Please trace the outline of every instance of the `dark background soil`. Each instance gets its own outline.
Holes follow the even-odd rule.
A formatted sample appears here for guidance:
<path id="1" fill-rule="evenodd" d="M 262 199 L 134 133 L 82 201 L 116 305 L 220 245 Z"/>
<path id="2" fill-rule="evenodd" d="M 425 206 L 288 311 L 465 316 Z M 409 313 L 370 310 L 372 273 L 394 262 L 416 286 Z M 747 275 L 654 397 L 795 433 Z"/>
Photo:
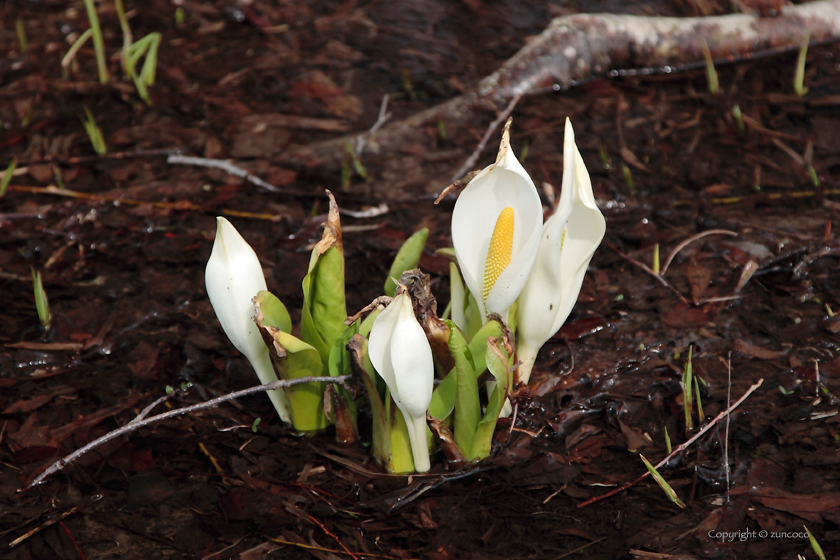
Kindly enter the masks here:
<path id="1" fill-rule="evenodd" d="M 840 153 L 840 50 L 835 44 L 809 49 L 804 98 L 791 93 L 796 52 L 718 68 L 722 93 L 708 94 L 704 71 L 593 81 L 571 91 L 525 97 L 514 110 L 513 146 L 545 193 L 561 185 L 563 120 L 569 115 L 609 227 L 566 328 L 544 348 L 531 383 L 533 399 L 512 424 L 500 421 L 494 456 L 467 471 L 449 470 L 440 456 L 428 477 L 384 476 L 361 445 L 341 448 L 329 434 L 302 440 L 281 424 L 263 395 L 140 430 L 96 449 L 38 488 L 17 492 L 52 462 L 128 421 L 171 386 L 195 384 L 179 406 L 254 385 L 255 375 L 226 339 L 206 297 L 202 273 L 212 245 L 215 215 L 226 213 L 260 255 L 269 286 L 291 310 L 300 309 L 300 286 L 330 188 L 344 209 L 359 210 L 386 202 L 390 211 L 374 218 L 343 217 L 350 312 L 376 298 L 401 240 L 425 225 L 432 231 L 421 266 L 431 273 L 438 297 L 445 305 L 447 261 L 432 251 L 450 245 L 448 223 L 453 202 L 430 203 L 475 147 L 495 113 L 419 129 L 409 147 L 365 163 L 368 180 L 355 173 L 343 182 L 340 169 L 277 164 L 285 150 L 372 127 L 385 94 L 395 121 L 456 96 L 490 73 L 556 16 L 584 11 L 686 16 L 729 11 L 728 2 L 671 2 L 375 1 L 127 2 L 135 39 L 155 30 L 164 34 L 151 108 L 119 73 L 120 30 L 112 3 L 99 6 L 112 80 L 100 86 L 91 45 L 82 48 L 67 79 L 59 63 L 76 36 L 88 27 L 83 2 L 9 0 L 0 19 L 0 168 L 18 157 L 20 170 L 0 204 L 0 558 L 144 558 L 561 558 L 576 551 L 593 558 L 816 558 L 802 527 L 806 524 L 830 558 L 840 558 L 840 419 L 835 391 L 840 380 L 839 245 L 835 231 Z M 727 493 L 722 422 L 661 471 L 688 507 L 681 510 L 651 481 L 580 509 L 577 505 L 645 472 L 636 450 L 655 462 L 666 456 L 664 428 L 675 445 L 686 440 L 680 380 L 690 345 L 707 421 L 763 377 L 765 383 L 732 415 L 727 450 L 733 478 Z M 283 191 L 268 192 L 219 170 L 167 164 L 165 156 L 140 150 L 175 150 L 205 158 L 228 158 Z M 736 233 L 705 236 L 680 250 L 664 277 L 671 291 L 632 261 L 651 264 L 656 243 L 664 260 L 681 242 L 712 228 Z M 45 335 L 35 311 L 30 266 L 42 272 L 55 326 Z M 96 157 L 80 123 L 87 107 L 102 129 L 110 155 Z M 20 18 L 30 47 L 22 54 L 14 27 Z M 731 111 L 736 104 L 751 121 L 741 132 Z M 496 154 L 493 140 L 476 167 L 488 165 Z M 740 532 L 732 543 L 713 535 Z"/>

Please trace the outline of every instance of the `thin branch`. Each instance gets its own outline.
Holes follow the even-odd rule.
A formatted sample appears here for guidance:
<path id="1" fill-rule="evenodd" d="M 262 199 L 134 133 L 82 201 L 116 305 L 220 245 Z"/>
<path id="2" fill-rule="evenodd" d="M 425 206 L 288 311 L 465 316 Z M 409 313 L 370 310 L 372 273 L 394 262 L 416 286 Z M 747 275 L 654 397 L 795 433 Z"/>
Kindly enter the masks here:
<path id="1" fill-rule="evenodd" d="M 512 98 L 505 108 L 500 112 L 498 116 L 488 127 L 484 135 L 476 148 L 458 171 L 453 176 L 450 182 L 453 183 L 468 171 L 474 168 L 476 162 L 493 134 L 498 126 L 507 119 L 523 95 L 522 93 L 517 93 Z"/>
<path id="2" fill-rule="evenodd" d="M 215 407 L 224 402 L 252 394 L 288 387 L 299 384 L 324 382 L 343 383 L 351 377 L 349 375 L 333 377 L 310 377 L 288 380 L 280 380 L 227 394 L 202 403 L 173 410 L 151 417 L 146 417 L 153 408 L 168 399 L 169 395 L 160 398 L 142 410 L 140 414 L 127 424 L 89 443 L 76 451 L 54 463 L 18 492 L 22 492 L 42 483 L 50 476 L 61 470 L 87 452 L 111 440 L 146 426 L 173 417 Z"/>
<path id="3" fill-rule="evenodd" d="M 390 96 L 385 94 L 382 100 L 377 120 L 374 124 L 365 134 L 361 134 L 357 137 L 355 150 L 357 157 L 360 157 L 366 146 L 368 138 L 374 134 L 382 126 L 390 119 L 391 113 L 387 112 L 387 109 Z"/>
<path id="4" fill-rule="evenodd" d="M 711 235 L 719 234 L 733 236 L 737 236 L 739 233 L 728 230 L 720 229 L 713 229 L 702 232 L 690 237 L 682 242 L 676 247 L 672 251 L 669 255 L 663 267 L 662 267 L 659 275 L 663 277 L 676 255 L 689 244 L 702 238 Z"/>
<path id="5" fill-rule="evenodd" d="M 679 453 L 683 451 L 713 427 L 725 417 L 728 418 L 730 413 L 734 410 L 750 395 L 763 384 L 764 379 L 761 378 L 753 385 L 732 405 L 717 415 L 713 420 L 698 431 L 699 432 L 682 444 L 677 447 L 667 456 L 653 467 L 655 471 L 666 464 Z M 633 481 L 599 496 L 591 498 L 577 505 L 577 508 L 581 508 L 591 504 L 597 502 L 624 491 L 634 486 L 650 475 L 650 470 L 646 472 Z"/>
<path id="6" fill-rule="evenodd" d="M 683 295 L 666 281 L 661 275 L 655 272 L 645 264 L 629 256 L 622 252 L 610 243 L 605 241 L 604 244 L 630 263 L 638 267 L 653 277 L 657 281 L 676 295 L 682 302 L 687 304 L 689 303 Z"/>
<path id="7" fill-rule="evenodd" d="M 727 415 L 725 430 L 724 460 L 726 471 L 727 503 L 729 503 L 730 499 L 731 471 L 729 463 L 729 442 L 730 420 L 730 416 Z M 727 407 L 729 407 L 731 400 L 731 350 L 728 355 L 727 368 L 728 375 L 727 394 Z"/>
<path id="8" fill-rule="evenodd" d="M 186 156 L 179 154 L 172 154 L 167 159 L 167 163 L 172 164 L 179 164 L 220 169 L 231 175 L 244 179 L 260 187 L 272 192 L 281 193 L 285 191 L 268 183 L 244 169 L 233 165 L 229 160 L 211 159 L 198 157 Z"/>

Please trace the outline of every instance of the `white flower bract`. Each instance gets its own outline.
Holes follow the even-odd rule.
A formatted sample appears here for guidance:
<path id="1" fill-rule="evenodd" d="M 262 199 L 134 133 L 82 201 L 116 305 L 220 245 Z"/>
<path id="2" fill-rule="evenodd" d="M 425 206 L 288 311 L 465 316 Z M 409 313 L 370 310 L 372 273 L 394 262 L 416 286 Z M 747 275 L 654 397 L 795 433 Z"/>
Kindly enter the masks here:
<path id="1" fill-rule="evenodd" d="M 577 300 L 588 265 L 605 234 L 606 222 L 595 201 L 590 178 L 574 140 L 572 125 L 567 118 L 565 127 L 564 150 L 564 167 L 561 196 L 556 211 L 544 224 L 535 264 L 519 300 L 517 354 L 522 363 L 519 369 L 520 382 L 527 382 L 539 350 L 563 325 Z"/>
<path id="2" fill-rule="evenodd" d="M 411 299 L 407 293 L 403 292 L 394 297 L 391 303 L 375 320 L 370 333 L 368 350 L 371 363 L 389 388 L 391 395 L 406 421 L 416 472 L 429 471 L 430 463 L 426 433 L 426 414 L 432 395 L 434 376 L 434 365 L 431 349 L 423 329 L 414 315 Z"/>
<path id="3" fill-rule="evenodd" d="M 498 313 L 504 318 L 524 287 L 534 262 L 539 244 L 542 222 L 542 206 L 534 183 L 515 156 L 509 144 L 509 132 L 506 126 L 502 139 L 496 162 L 478 173 L 459 196 L 453 211 L 452 224 L 452 236 L 454 248 L 464 281 L 478 303 L 483 321 L 488 313 Z M 492 237 L 500 216 L 507 207 L 513 209 L 512 249 L 510 255 L 510 261 L 497 277 L 485 300 L 483 296 L 486 270 Z"/>
<path id="4" fill-rule="evenodd" d="M 254 320 L 255 310 L 253 300 L 259 291 L 266 290 L 266 282 L 256 253 L 227 219 L 218 216 L 216 236 L 210 258 L 207 263 L 205 274 L 205 284 L 210 301 L 224 331 L 237 350 L 249 360 L 262 384 L 266 384 L 277 380 L 268 350 L 263 341 L 259 329 Z M 282 420 L 292 422 L 287 399 L 282 389 L 267 392 Z"/>

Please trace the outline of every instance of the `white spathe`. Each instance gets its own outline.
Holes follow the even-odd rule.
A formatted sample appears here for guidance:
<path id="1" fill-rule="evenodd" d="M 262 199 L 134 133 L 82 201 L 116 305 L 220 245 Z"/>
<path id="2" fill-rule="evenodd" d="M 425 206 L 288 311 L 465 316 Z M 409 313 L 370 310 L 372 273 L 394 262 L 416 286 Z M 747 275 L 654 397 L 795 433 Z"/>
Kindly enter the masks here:
<path id="1" fill-rule="evenodd" d="M 535 184 L 515 156 L 509 142 L 509 126 L 505 126 L 496 162 L 479 172 L 470 182 L 458 198 L 453 211 L 452 224 L 452 236 L 454 248 L 464 281 L 477 301 L 483 323 L 488 313 L 498 313 L 506 320 L 508 311 L 524 287 L 537 254 L 542 226 L 542 206 Z M 488 251 L 496 223 L 505 207 L 511 207 L 514 212 L 513 245 L 510 264 L 501 272 L 484 302 L 482 297 Z"/>
<path id="2" fill-rule="evenodd" d="M 395 296 L 391 303 L 375 320 L 370 333 L 368 350 L 371 363 L 385 382 L 395 403 L 403 415 L 407 426 L 416 472 L 426 472 L 431 468 L 426 433 L 426 414 L 432 395 L 434 380 L 434 366 L 432 352 L 424 330 L 418 322 L 413 311 L 411 299 L 407 293 L 403 292 Z"/>
<path id="3" fill-rule="evenodd" d="M 564 151 L 564 166 L 561 195 L 556 211 L 544 224 L 536 261 L 518 303 L 518 324 L 517 357 L 522 362 L 518 371 L 519 381 L 527 383 L 539 350 L 563 325 L 577 300 L 589 262 L 605 234 L 606 222 L 595 201 L 590 178 L 574 140 L 574 132 L 568 117 L 565 126 Z"/>
<path id="4" fill-rule="evenodd" d="M 206 267 L 205 276 L 206 289 L 211 303 L 224 331 L 237 350 L 247 358 L 256 372 L 261 383 L 265 384 L 278 380 L 268 350 L 254 321 L 255 311 L 253 300 L 259 291 L 267 289 L 263 272 L 256 253 L 228 220 L 223 217 L 217 217 L 217 231 L 212 251 Z M 285 392 L 281 389 L 267 392 L 281 419 L 286 422 L 291 422 L 291 415 Z"/>

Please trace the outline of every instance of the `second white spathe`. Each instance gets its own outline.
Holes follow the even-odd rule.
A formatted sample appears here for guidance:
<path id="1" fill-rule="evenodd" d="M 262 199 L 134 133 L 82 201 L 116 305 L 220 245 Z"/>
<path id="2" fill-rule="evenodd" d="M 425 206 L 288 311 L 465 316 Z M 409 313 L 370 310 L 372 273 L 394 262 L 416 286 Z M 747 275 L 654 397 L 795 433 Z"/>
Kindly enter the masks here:
<path id="1" fill-rule="evenodd" d="M 606 222 L 595 201 L 590 178 L 574 140 L 574 132 L 570 121 L 567 117 L 565 128 L 564 147 L 564 167 L 561 195 L 556 211 L 544 224 L 535 263 L 519 299 L 518 312 L 517 357 L 522 362 L 518 370 L 518 379 L 524 383 L 528 381 L 539 350 L 563 325 L 577 300 L 588 265 L 605 234 Z"/>

